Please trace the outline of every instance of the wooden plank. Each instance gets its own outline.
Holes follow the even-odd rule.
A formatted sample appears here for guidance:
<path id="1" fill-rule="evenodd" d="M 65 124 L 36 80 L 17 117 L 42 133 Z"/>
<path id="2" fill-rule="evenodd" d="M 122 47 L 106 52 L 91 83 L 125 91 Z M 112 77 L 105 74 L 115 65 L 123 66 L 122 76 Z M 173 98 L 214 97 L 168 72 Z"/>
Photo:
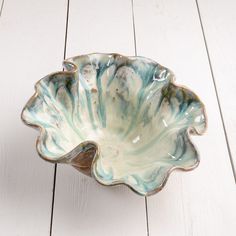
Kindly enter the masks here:
<path id="1" fill-rule="evenodd" d="M 21 111 L 29 97 L 33 95 L 34 91 L 34 83 L 44 76 L 53 71 L 61 69 L 61 62 L 63 58 L 64 41 L 66 8 L 66 2 L 62 0 L 57 1 L 56 8 L 54 2 L 50 1 L 24 0 L 20 1 L 14 0 L 7 0 L 4 4 L 3 12 L 0 22 L 0 49 L 1 79 L 0 94 L 1 99 L 0 108 L 1 112 L 0 121 L 0 219 L 0 235 L 9 236 L 15 235 L 26 236 L 30 236 L 49 235 L 50 224 L 53 178 L 53 165 L 45 162 L 38 157 L 35 146 L 36 139 L 38 132 L 22 124 L 20 117 Z"/>
<path id="2" fill-rule="evenodd" d="M 58 166 L 56 186 L 56 194 L 54 210 L 53 231 L 53 235 L 57 236 L 64 235 L 111 235 L 116 236 L 125 235 L 146 235 L 146 228 L 145 205 L 144 198 L 135 194 L 126 187 L 122 186 L 118 187 L 103 187 L 88 177 L 84 176 L 70 166 Z M 124 0 L 120 1 L 110 0 L 92 1 L 72 0 L 70 4 L 69 25 L 68 32 L 67 57 L 94 52 L 118 52 L 127 55 L 134 55 L 134 49 L 132 19 L 131 2 Z"/>
<path id="3" fill-rule="evenodd" d="M 197 236 L 212 235 L 216 236 L 227 235 L 235 236 L 236 200 L 236 190 L 235 186 L 221 120 L 217 101 L 211 75 L 195 1 L 184 0 L 178 1 L 169 0 L 165 1 L 159 0 L 160 1 L 151 0 L 148 2 L 144 0 L 134 0 L 134 7 L 135 23 L 136 29 L 137 51 L 139 55 L 146 56 L 154 59 L 164 65 L 172 69 L 175 73 L 179 84 L 183 84 L 193 89 L 202 99 L 206 106 L 209 124 L 207 133 L 201 137 L 194 137 L 193 140 L 198 148 L 201 155 L 201 164 L 196 170 L 188 173 L 178 172 L 172 174 L 164 190 L 155 196 L 148 198 L 148 206 L 150 235 L 174 235 L 193 235 Z M 212 16 L 212 22 L 217 18 L 215 13 L 215 18 Z M 222 74 L 225 70 L 221 66 Z M 206 10 L 205 15 L 209 14 Z M 233 70 L 233 61 L 231 65 Z"/>
<path id="4" fill-rule="evenodd" d="M 224 121 L 232 157 L 232 162 L 234 162 L 234 166 L 236 166 L 236 148 L 235 144 L 236 136 L 236 116 L 231 114 L 236 113 L 236 106 L 235 102 L 236 96 L 235 92 L 236 90 L 236 81 L 234 78 L 236 73 L 235 65 L 236 57 L 235 53 L 236 47 L 235 43 L 236 41 L 236 29 L 235 25 L 236 21 L 236 13 L 235 15 L 236 3 L 234 0 L 229 0 L 226 2 L 221 0 L 216 2 L 211 0 L 203 1 L 199 0 L 199 6 L 200 12 L 204 26 L 204 30 L 207 41 L 207 45 L 209 50 L 210 58 L 214 73 L 213 75 L 215 80 Z M 236 179 L 236 170 L 234 167 L 235 175 L 235 181 Z"/>

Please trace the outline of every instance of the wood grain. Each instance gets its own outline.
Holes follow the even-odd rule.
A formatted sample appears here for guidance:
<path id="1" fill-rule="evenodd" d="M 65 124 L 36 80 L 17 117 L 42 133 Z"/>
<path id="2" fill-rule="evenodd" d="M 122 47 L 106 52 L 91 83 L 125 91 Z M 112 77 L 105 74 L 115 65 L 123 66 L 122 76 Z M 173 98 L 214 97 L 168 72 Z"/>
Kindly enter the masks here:
<path id="1" fill-rule="evenodd" d="M 0 208 L 0 235 L 9 236 L 42 236 L 49 235 L 51 209 L 53 174 L 53 165 L 47 163 L 39 158 L 36 152 L 35 145 L 36 139 L 38 132 L 22 124 L 20 117 L 21 111 L 27 100 L 34 92 L 34 83 L 38 80 L 52 71 L 61 69 L 61 61 L 63 57 L 64 38 L 65 28 L 65 0 L 58 0 L 55 8 L 55 2 L 50 1 L 24 0 L 20 1 L 12 0 L 7 0 L 4 4 L 3 13 L 0 20 L 0 57 L 1 77 L 0 96 L 1 100 L 0 105 L 1 114 L 0 119 Z"/>
<path id="2" fill-rule="evenodd" d="M 175 73 L 179 84 L 183 84 L 193 89 L 202 99 L 206 106 L 209 124 L 207 133 L 201 137 L 193 137 L 192 139 L 198 148 L 201 155 L 201 164 L 196 170 L 188 173 L 178 172 L 174 173 L 170 178 L 165 189 L 154 197 L 148 198 L 149 226 L 151 236 L 154 235 L 192 235 L 200 236 L 209 235 L 219 236 L 224 235 L 235 235 L 236 201 L 236 190 L 222 125 L 220 114 L 212 79 L 195 1 L 190 1 L 186 0 L 176 1 L 169 0 L 165 1 L 156 1 L 134 0 L 134 9 L 136 32 L 137 49 L 138 55 L 146 56 L 154 59 L 164 65 L 172 69 Z M 209 7 L 205 14 L 208 14 Z"/>
<path id="3" fill-rule="evenodd" d="M 53 235 L 57 236 L 64 235 L 81 235 L 85 236 L 96 235 L 111 235 L 115 236 L 127 235 L 146 236 L 146 226 L 145 205 L 144 198 L 135 194 L 126 187 L 122 186 L 118 187 L 103 187 L 90 178 L 81 174 L 70 166 L 58 166 L 56 186 L 53 227 Z M 134 48 L 132 20 L 131 2 L 126 0 L 118 1 L 103 0 L 99 1 L 94 1 L 90 0 L 86 1 L 81 1 L 72 0 L 70 3 L 70 9 L 68 30 L 67 53 L 67 57 L 94 52 L 118 52 L 127 55 L 134 55 Z"/>
<path id="4" fill-rule="evenodd" d="M 234 163 L 235 179 L 236 182 L 236 148 L 235 144 L 236 136 L 236 106 L 235 102 L 236 92 L 236 82 L 235 78 L 236 72 L 236 56 L 235 52 L 236 48 L 236 29 L 235 25 L 236 21 L 236 13 L 235 15 L 236 3 L 234 0 L 222 1 L 223 0 L 215 1 L 210 0 L 202 1 L 198 1 L 204 29 L 205 35 L 209 52 L 210 59 L 213 71 L 213 74 L 216 85 L 224 121 L 231 153 L 232 157 L 232 166 Z"/>

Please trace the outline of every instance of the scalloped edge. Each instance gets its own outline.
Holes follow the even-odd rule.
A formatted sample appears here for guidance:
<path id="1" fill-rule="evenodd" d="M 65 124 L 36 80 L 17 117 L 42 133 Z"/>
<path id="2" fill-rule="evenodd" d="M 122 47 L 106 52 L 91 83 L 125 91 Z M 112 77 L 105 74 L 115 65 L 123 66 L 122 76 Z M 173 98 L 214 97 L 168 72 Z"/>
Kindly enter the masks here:
<path id="1" fill-rule="evenodd" d="M 97 150 L 91 165 L 91 176 L 100 184 L 104 186 L 111 186 L 124 185 L 131 189 L 131 190 L 139 195 L 144 196 L 150 196 L 155 194 L 162 190 L 165 186 L 171 174 L 174 170 L 189 171 L 193 170 L 199 165 L 200 161 L 199 154 L 198 150 L 192 141 L 191 135 L 196 135 L 200 136 L 204 134 L 208 127 L 208 120 L 205 106 L 201 99 L 190 89 L 186 86 L 180 85 L 175 82 L 175 76 L 173 72 L 169 68 L 165 67 L 153 60 L 149 58 L 140 56 L 126 56 L 116 53 L 92 53 L 88 54 L 83 54 L 65 59 L 62 64 L 64 69 L 66 69 L 66 65 L 71 64 L 73 69 L 69 70 L 57 71 L 58 72 L 51 73 L 37 81 L 34 87 L 36 92 L 32 95 L 23 108 L 21 114 L 21 119 L 26 126 L 32 127 L 39 130 L 39 134 L 36 140 L 36 149 L 39 156 L 43 159 L 49 162 L 54 163 L 69 163 L 64 161 L 66 156 L 79 146 L 82 142 L 69 152 L 55 160 L 50 159 L 40 153 L 38 145 L 41 141 L 42 134 L 45 130 L 44 127 L 32 124 L 26 121 L 23 116 L 23 113 L 26 108 L 28 103 L 32 102 L 38 95 L 37 86 L 42 80 L 55 74 L 74 75 L 77 73 L 78 69 L 76 65 L 71 61 L 76 58 L 86 56 L 94 55 L 98 54 L 103 55 L 119 56 L 131 59 L 134 58 L 134 59 L 141 58 L 147 60 L 165 68 L 170 72 L 172 77 L 171 79 L 171 83 L 180 88 L 186 89 L 195 94 L 196 98 L 201 102 L 203 109 L 203 114 L 205 118 L 205 127 L 202 132 L 198 132 L 195 128 L 191 127 L 187 128 L 187 135 L 197 154 L 196 159 L 196 163 L 191 166 L 186 168 L 177 166 L 174 166 L 167 171 L 166 175 L 162 182 L 160 186 L 154 190 L 148 192 L 144 194 L 137 191 L 131 186 L 122 181 L 115 181 L 111 184 L 107 184 L 107 185 L 103 183 L 97 179 L 93 172 L 94 164 L 99 157 L 98 153 L 100 152 L 98 144 L 97 146 Z M 94 141 L 88 141 L 90 142 L 94 143 Z"/>

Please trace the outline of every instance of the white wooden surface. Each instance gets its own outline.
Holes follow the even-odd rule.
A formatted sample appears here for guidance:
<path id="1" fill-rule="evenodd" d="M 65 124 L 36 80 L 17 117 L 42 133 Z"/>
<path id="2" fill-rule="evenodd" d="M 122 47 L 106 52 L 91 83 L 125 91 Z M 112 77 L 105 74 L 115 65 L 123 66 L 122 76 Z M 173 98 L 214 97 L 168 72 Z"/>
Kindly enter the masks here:
<path id="1" fill-rule="evenodd" d="M 173 173 L 163 191 L 148 199 L 148 221 L 149 235 L 176 236 L 190 235 L 201 236 L 236 236 L 234 224 L 236 217 L 236 188 L 212 76 L 196 4 L 195 0 L 133 0 L 135 34 L 134 38 L 132 15 L 132 1 L 105 0 L 95 1 L 70 0 L 66 53 L 67 57 L 90 52 L 117 52 L 127 55 L 134 55 L 135 38 L 138 55 L 149 57 L 172 69 L 176 74 L 177 82 L 192 88 L 202 99 L 206 106 L 209 123 L 208 131 L 203 137 L 193 137 L 201 155 L 201 164 L 195 171 L 186 173 L 180 172 Z M 20 120 L 20 112 L 27 99 L 33 93 L 33 85 L 38 79 L 51 72 L 60 70 L 64 52 L 64 42 L 66 22 L 67 1 L 5 0 L 0 22 L 0 61 L 1 77 L 0 95 L 1 101 L 0 134 L 0 235 L 9 236 L 21 235 L 26 236 L 50 235 L 53 180 L 54 166 L 39 159 L 34 146 L 37 133 L 23 125 Z M 106 188 L 99 185 L 94 181 L 80 174 L 71 167 L 59 165 L 57 169 L 53 213 L 52 236 L 73 235 L 147 235 L 146 211 L 144 198 L 136 195 L 125 187 Z M 236 8 L 235 0 L 198 0 L 199 8 L 220 103 L 232 157 L 236 161 L 236 151 L 234 143 L 236 135 L 236 107 L 234 103 L 236 86 L 234 81 L 235 63 L 236 20 L 234 12 Z"/>
<path id="2" fill-rule="evenodd" d="M 235 77 L 236 73 L 236 16 L 235 12 L 236 10 L 236 1 L 232 0 L 223 1 L 223 0 L 218 1 L 210 0 L 199 0 L 199 6 L 205 31 L 213 72 L 218 92 L 224 120 L 233 160 L 235 168 L 236 166 L 236 147 L 235 143 L 236 137 L 236 105 L 235 101 L 236 95 L 236 81 Z"/>
<path id="3" fill-rule="evenodd" d="M 38 133 L 35 130 L 25 127 L 21 121 L 20 116 L 21 111 L 28 98 L 32 95 L 35 82 L 42 77 L 52 71 L 61 69 L 61 63 L 63 56 L 66 10 L 65 12 L 66 2 L 63 0 L 58 0 L 56 6 L 52 1 L 42 0 L 23 0 L 19 1 L 13 0 L 5 0 L 2 14 L 0 20 L 0 80 L 1 84 L 0 89 L 0 108 L 1 112 L 0 119 L 0 235 L 7 236 L 24 236 L 49 235 L 52 195 L 53 173 L 53 165 L 52 165 L 41 160 L 36 153 L 35 148 L 35 141 Z"/>

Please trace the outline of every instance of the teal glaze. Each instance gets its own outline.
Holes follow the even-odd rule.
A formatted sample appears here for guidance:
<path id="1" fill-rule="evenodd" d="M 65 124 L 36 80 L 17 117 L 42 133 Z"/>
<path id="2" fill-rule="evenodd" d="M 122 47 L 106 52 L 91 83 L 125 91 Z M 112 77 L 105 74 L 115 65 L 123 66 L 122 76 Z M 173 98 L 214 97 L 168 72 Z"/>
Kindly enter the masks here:
<path id="1" fill-rule="evenodd" d="M 189 133 L 202 134 L 206 128 L 206 119 L 203 104 L 195 94 L 188 89 L 174 84 L 174 75 L 170 70 L 149 59 L 141 57 L 127 57 L 116 54 L 90 54 L 71 58 L 64 62 L 65 71 L 51 74 L 40 80 L 35 86 L 36 92 L 23 109 L 22 118 L 25 123 L 41 129 L 37 144 L 37 149 L 40 156 L 45 159 L 52 162 L 67 163 L 79 168 L 83 168 L 76 157 L 87 152 L 92 144 L 97 152 L 93 152 L 92 162 L 90 168 L 91 174 L 97 181 L 104 185 L 125 184 L 141 195 L 150 195 L 160 190 L 164 185 L 170 173 L 174 169 L 190 170 L 197 166 L 199 162 L 198 154 L 189 137 Z"/>

